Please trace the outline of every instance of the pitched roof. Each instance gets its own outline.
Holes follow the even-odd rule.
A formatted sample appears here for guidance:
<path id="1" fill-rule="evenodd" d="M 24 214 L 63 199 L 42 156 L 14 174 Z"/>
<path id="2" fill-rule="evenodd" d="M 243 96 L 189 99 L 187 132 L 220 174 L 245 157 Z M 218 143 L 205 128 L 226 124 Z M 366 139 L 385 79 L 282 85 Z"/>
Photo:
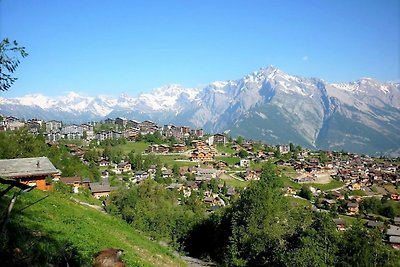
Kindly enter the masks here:
<path id="1" fill-rule="evenodd" d="M 66 184 L 72 184 L 77 183 L 75 182 L 81 183 L 82 181 L 81 177 L 80 177 L 74 176 L 76 177 L 61 177 L 60 180 L 61 181 Z"/>
<path id="2" fill-rule="evenodd" d="M 400 236 L 390 236 L 389 239 L 389 243 L 394 244 L 400 244 Z"/>
<path id="3" fill-rule="evenodd" d="M 34 157 L 32 158 L 28 158 L 8 159 L 0 160 L 0 176 L 8 178 L 17 178 L 37 176 L 43 176 L 55 174 L 59 174 L 61 171 L 57 170 L 47 157 Z"/>
<path id="4" fill-rule="evenodd" d="M 387 235 L 392 236 L 400 236 L 400 227 L 394 226 L 392 225 L 391 224 L 389 229 L 387 229 Z"/>
<path id="5" fill-rule="evenodd" d="M 92 193 L 109 192 L 111 191 L 110 185 L 108 183 L 104 183 L 92 182 L 94 183 L 90 183 L 89 186 Z"/>

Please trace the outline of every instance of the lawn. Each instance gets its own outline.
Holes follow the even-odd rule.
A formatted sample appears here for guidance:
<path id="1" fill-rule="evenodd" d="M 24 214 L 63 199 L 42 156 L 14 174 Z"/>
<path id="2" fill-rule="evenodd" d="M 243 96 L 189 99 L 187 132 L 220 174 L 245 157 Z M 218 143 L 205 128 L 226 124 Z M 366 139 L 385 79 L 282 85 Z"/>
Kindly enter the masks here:
<path id="1" fill-rule="evenodd" d="M 312 204 L 307 200 L 302 198 L 296 198 L 291 196 L 287 196 L 286 199 L 287 199 L 290 206 L 294 207 L 311 208 Z"/>
<path id="2" fill-rule="evenodd" d="M 287 176 L 292 178 L 297 176 L 298 174 L 294 169 L 292 166 L 278 166 L 277 169 L 280 170 L 283 175 Z"/>
<path id="3" fill-rule="evenodd" d="M 237 188 L 244 188 L 248 186 L 250 182 L 248 181 L 242 181 L 237 179 L 231 178 L 233 179 L 223 179 L 223 181 L 224 183 L 225 181 L 227 186 L 231 186 Z"/>
<path id="4" fill-rule="evenodd" d="M 126 154 L 130 153 L 133 149 L 135 152 L 136 153 L 142 153 L 148 148 L 150 144 L 146 142 L 137 142 L 127 141 L 126 144 L 117 145 L 116 147 L 122 149 L 123 153 Z"/>
<path id="5" fill-rule="evenodd" d="M 247 186 L 251 182 L 247 181 L 243 181 L 235 178 L 231 175 L 224 173 L 220 175 L 221 180 L 221 184 L 223 184 L 223 182 L 225 182 L 227 186 L 231 186 L 237 188 L 243 188 Z"/>
<path id="6" fill-rule="evenodd" d="M 280 178 L 283 183 L 283 187 L 291 187 L 295 189 L 301 189 L 302 185 L 293 181 L 289 178 L 284 175 L 283 174 Z"/>
<path id="7" fill-rule="evenodd" d="M 180 167 L 181 166 L 194 166 L 198 164 L 198 162 L 196 162 L 190 161 L 188 157 L 180 155 L 157 155 L 157 156 L 161 161 L 163 163 L 171 167 L 175 164 L 176 164 Z"/>
<path id="8" fill-rule="evenodd" d="M 123 220 L 80 205 L 70 199 L 70 195 L 66 195 L 56 192 L 43 192 L 36 189 L 20 196 L 17 201 L 12 212 L 7 228 L 10 242 L 10 249 L 17 247 L 30 259 L 26 266 L 67 266 L 61 262 L 67 257 L 71 266 L 91 266 L 91 262 L 95 253 L 102 249 L 111 247 L 124 249 L 124 260 L 128 266 L 186 266 L 183 262 L 175 257 L 172 251 L 150 240 L 145 236 L 136 231 Z M 2 197 L 0 204 L 1 211 L 5 211 L 5 204 L 10 201 L 10 197 L 14 191 L 12 189 L 7 195 Z M 1 185 L 0 190 L 5 189 Z M 35 202 L 43 198 L 44 199 L 36 203 Z"/>
<path id="9" fill-rule="evenodd" d="M 319 189 L 323 191 L 328 191 L 337 188 L 341 187 L 346 184 L 345 183 L 335 180 L 333 180 L 326 184 L 308 183 L 304 183 L 307 185 L 312 186 Z"/>
<path id="10" fill-rule="evenodd" d="M 396 186 L 389 184 L 387 184 L 383 186 L 389 193 L 394 194 L 400 194 L 400 188 L 396 188 Z"/>
<path id="11" fill-rule="evenodd" d="M 219 157 L 215 157 L 216 162 L 217 161 L 220 160 L 225 162 L 229 165 L 231 166 L 236 164 L 240 162 L 240 158 L 238 157 L 233 157 L 217 156 Z"/>
<path id="12" fill-rule="evenodd" d="M 350 192 L 349 195 L 354 196 L 365 196 L 368 195 L 364 192 L 366 191 L 361 190 L 354 190 Z"/>
<path id="13" fill-rule="evenodd" d="M 236 153 L 236 151 L 229 146 L 218 145 L 217 148 L 218 153 L 223 153 L 231 155 L 232 154 Z"/>

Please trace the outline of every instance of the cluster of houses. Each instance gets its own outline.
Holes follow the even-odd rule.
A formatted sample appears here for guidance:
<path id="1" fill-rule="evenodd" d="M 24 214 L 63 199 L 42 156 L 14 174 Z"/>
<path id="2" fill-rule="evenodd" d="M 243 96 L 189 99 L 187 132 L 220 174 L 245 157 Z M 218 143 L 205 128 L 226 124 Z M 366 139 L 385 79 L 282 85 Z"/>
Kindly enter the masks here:
<path id="1" fill-rule="evenodd" d="M 60 121 L 54 120 L 47 121 L 36 119 L 31 119 L 26 122 L 15 117 L 9 116 L 0 121 L 0 131 L 15 130 L 23 127 L 27 127 L 31 133 L 37 133 L 40 129 L 44 129 L 44 134 L 47 140 L 52 141 L 56 141 L 62 139 L 77 139 L 96 140 L 103 141 L 109 139 L 118 139 L 123 137 L 129 140 L 134 140 L 140 135 L 153 134 L 157 132 L 166 137 L 173 137 L 178 140 L 192 136 L 203 137 L 204 133 L 202 129 L 194 129 L 184 126 L 167 125 L 161 127 L 155 123 L 148 120 L 141 122 L 120 117 L 113 119 L 108 118 L 103 122 L 109 125 L 116 126 L 111 130 L 94 132 L 94 126 L 98 123 L 94 122 L 91 122 L 78 125 L 77 124 L 65 125 Z"/>
<path id="2" fill-rule="evenodd" d="M 0 130 L 11 130 L 26 126 L 33 134 L 44 128 L 47 140 L 54 141 L 61 139 L 79 139 L 84 137 L 90 140 L 102 140 L 124 138 L 134 140 L 140 135 L 159 133 L 166 137 L 174 137 L 178 142 L 172 145 L 162 144 L 152 144 L 147 148 L 146 153 L 165 154 L 178 154 L 187 153 L 191 160 L 199 162 L 198 167 L 182 167 L 179 171 L 179 183 L 175 182 L 167 185 L 170 190 L 180 190 L 186 198 L 203 185 L 218 179 L 223 172 L 230 167 L 223 160 L 215 161 L 218 145 L 225 145 L 229 142 L 224 134 L 213 134 L 206 138 L 201 138 L 204 134 L 201 129 L 192 129 L 183 126 L 165 125 L 161 127 L 150 121 L 139 122 L 122 118 L 108 119 L 104 123 L 119 126 L 107 131 L 94 132 L 94 123 L 75 125 L 64 125 L 58 121 L 42 121 L 33 119 L 24 123 L 13 117 L 5 117 L 0 123 Z M 259 180 L 262 171 L 257 168 L 250 168 L 250 163 L 264 161 L 276 157 L 277 153 L 283 155 L 280 160 L 275 160 L 275 165 L 292 167 L 300 176 L 292 180 L 298 183 L 305 183 L 316 182 L 318 175 L 322 173 L 330 173 L 335 179 L 345 182 L 343 189 L 348 191 L 365 190 L 375 186 L 393 185 L 397 187 L 400 183 L 400 170 L 397 163 L 387 160 L 379 160 L 361 155 L 336 152 L 315 152 L 305 149 L 298 151 L 293 155 L 285 157 L 290 152 L 291 146 L 286 144 L 276 145 L 270 145 L 262 144 L 262 148 L 254 149 L 256 143 L 250 140 L 243 140 L 243 142 L 230 144 L 236 156 L 244 149 L 246 156 L 240 159 L 239 166 L 243 172 L 242 179 L 247 180 Z M 43 158 L 33 158 L 17 164 L 30 171 L 26 174 L 18 173 L 19 166 L 14 173 L 9 167 L 7 172 L 0 175 L 6 177 L 14 177 L 19 181 L 28 185 L 34 185 L 43 190 L 51 189 L 51 185 L 46 181 L 46 177 L 51 177 L 55 180 L 59 180 L 73 187 L 76 192 L 81 187 L 87 187 L 96 198 L 107 196 L 116 188 L 111 186 L 108 180 L 110 171 L 120 177 L 124 174 L 130 184 L 136 184 L 148 179 L 155 179 L 156 166 L 150 166 L 148 170 L 133 171 L 130 163 L 125 161 L 114 164 L 102 157 L 97 164 L 101 167 L 108 167 L 102 173 L 101 182 L 91 182 L 87 179 L 82 179 L 78 177 L 60 177 L 60 173 Z M 363 199 L 359 196 L 353 196 L 346 200 L 343 191 L 331 191 L 328 196 L 316 188 L 311 192 L 317 195 L 324 194 L 320 206 L 328 209 L 338 203 L 345 203 L 345 214 L 353 216 L 359 214 L 359 202 Z M 212 210 L 225 205 L 221 193 L 208 190 L 204 190 L 204 200 Z M 85 149 L 74 145 L 67 145 L 71 153 L 77 156 L 84 162 Z M 388 241 L 394 246 L 399 245 L 400 236 L 394 227 L 388 236 Z M 169 169 L 163 168 L 161 175 L 162 179 L 172 178 L 174 174 Z M 189 137 L 193 137 L 190 150 L 181 140 Z M 227 188 L 224 197 L 230 197 L 236 193 L 234 188 Z M 395 201 L 400 201 L 400 196 L 393 192 L 388 196 Z M 12 160 L 0 162 L 0 166 L 14 166 Z M 296 190 L 292 188 L 285 188 L 287 194 L 296 194 Z M 342 221 L 337 221 L 338 229 L 343 226 Z M 188 174 L 193 178 L 187 180 Z M 41 171 L 46 167 L 46 171 Z"/>

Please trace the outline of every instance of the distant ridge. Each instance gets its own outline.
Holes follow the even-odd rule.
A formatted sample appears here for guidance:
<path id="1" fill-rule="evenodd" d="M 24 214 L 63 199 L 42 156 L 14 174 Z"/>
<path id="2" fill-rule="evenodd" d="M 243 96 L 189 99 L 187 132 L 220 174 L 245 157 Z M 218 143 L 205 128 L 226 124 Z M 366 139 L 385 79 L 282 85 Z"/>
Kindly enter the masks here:
<path id="1" fill-rule="evenodd" d="M 178 85 L 169 85 L 135 97 L 125 95 L 115 98 L 103 96 L 85 97 L 75 93 L 52 98 L 41 95 L 31 95 L 15 98 L 0 98 L 0 113 L 25 118 L 57 119 L 69 122 L 83 122 L 121 116 L 138 120 L 151 120 L 161 124 L 174 124 L 202 127 L 209 132 L 219 132 L 229 130 L 232 135 L 239 135 L 272 143 L 294 142 L 307 147 L 330 150 L 344 150 L 377 155 L 400 155 L 400 83 L 392 82 L 383 82 L 367 78 L 347 83 L 329 83 L 317 78 L 306 78 L 287 74 L 279 69 L 269 66 L 249 74 L 238 80 L 216 81 L 201 89 L 188 88 Z"/>

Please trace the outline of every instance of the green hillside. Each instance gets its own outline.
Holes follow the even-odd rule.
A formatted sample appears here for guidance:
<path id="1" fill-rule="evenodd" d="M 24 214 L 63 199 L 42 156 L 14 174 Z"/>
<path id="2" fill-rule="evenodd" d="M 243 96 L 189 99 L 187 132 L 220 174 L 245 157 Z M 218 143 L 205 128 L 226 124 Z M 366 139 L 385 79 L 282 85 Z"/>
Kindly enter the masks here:
<path id="1" fill-rule="evenodd" d="M 94 254 L 102 249 L 111 247 L 124 249 L 123 261 L 129 266 L 185 266 L 184 262 L 174 256 L 174 253 L 152 241 L 133 229 L 130 225 L 122 220 L 76 203 L 67 196 L 57 192 L 42 192 L 35 189 L 31 192 L 21 195 L 18 199 L 11 214 L 10 220 L 7 226 L 7 235 L 1 239 L 0 258 L 5 259 L 18 252 L 14 259 L 20 259 L 14 266 L 67 266 L 66 262 L 71 266 L 91 266 Z M 3 220 L 6 207 L 12 195 L 11 191 L 5 196 L 1 197 L 0 206 Z M 31 206 L 28 206 L 46 196 L 48 197 Z M 6 266 L 13 266 L 11 263 Z M 0 191 L 5 188 L 0 187 Z"/>

